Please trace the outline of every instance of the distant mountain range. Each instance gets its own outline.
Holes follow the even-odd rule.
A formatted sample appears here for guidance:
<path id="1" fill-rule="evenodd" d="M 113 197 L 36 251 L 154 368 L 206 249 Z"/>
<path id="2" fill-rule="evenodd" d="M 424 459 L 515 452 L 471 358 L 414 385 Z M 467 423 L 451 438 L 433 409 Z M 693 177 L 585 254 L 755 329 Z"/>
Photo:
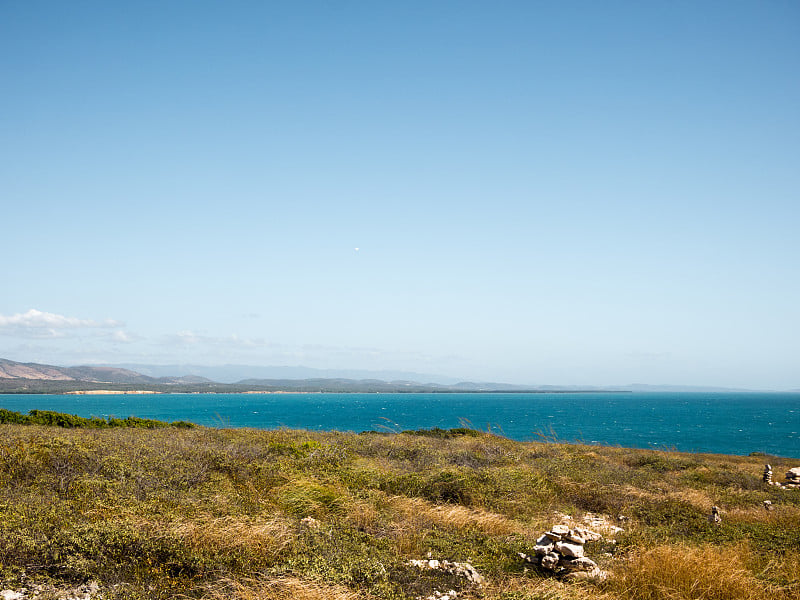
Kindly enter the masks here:
<path id="1" fill-rule="evenodd" d="M 535 391 L 531 387 L 497 383 L 458 382 L 453 384 L 435 383 L 422 383 L 407 379 L 384 380 L 374 377 L 357 379 L 342 377 L 269 378 L 251 377 L 225 383 L 215 381 L 207 377 L 195 374 L 179 376 L 152 376 L 120 366 L 85 366 L 65 367 L 34 363 L 22 363 L 0 358 L 0 391 L 25 393 L 107 389 L 114 390 L 146 389 L 156 391 L 227 392 L 251 391 L 354 392 L 422 392 Z M 253 367 L 229 365 L 225 367 L 208 367 L 208 371 L 222 370 L 226 374 L 251 371 L 255 373 L 278 372 L 288 369 L 294 373 L 315 374 L 319 371 L 302 367 L 293 368 L 277 367 Z M 142 369 L 155 374 L 169 368 L 141 364 Z"/>
<path id="2" fill-rule="evenodd" d="M 205 367 L 191 366 L 192 374 L 179 376 L 163 374 L 179 366 L 131 365 L 80 366 L 66 367 L 34 363 L 22 363 L 0 358 L 0 392 L 28 393 L 107 389 L 112 390 L 126 390 L 139 389 L 157 391 L 222 392 L 259 391 L 334 392 L 512 392 L 530 391 L 547 392 L 599 391 L 603 388 L 582 387 L 532 386 L 487 382 L 424 383 L 411 379 L 383 379 L 375 375 L 429 376 L 404 372 L 343 371 L 348 374 L 369 376 L 360 378 L 341 377 L 341 371 L 324 371 L 301 367 L 251 367 L 240 365 L 230 365 L 219 367 Z M 259 375 L 289 373 L 306 377 L 246 377 L 231 382 L 231 374 L 248 372 Z M 227 382 L 216 381 L 197 372 L 208 374 L 218 373 L 224 376 Z M 142 374 L 141 369 L 151 374 Z"/>
<path id="3" fill-rule="evenodd" d="M 345 371 L 323 370 L 301 367 L 263 367 L 240 365 L 206 366 L 192 365 L 114 365 L 65 367 L 34 363 L 22 363 L 0 358 L 0 393 L 53 393 L 81 390 L 138 390 L 192 392 L 292 391 L 299 392 L 542 392 L 561 393 L 580 392 L 745 392 L 750 390 L 714 387 L 633 384 L 613 387 L 583 386 L 522 385 L 489 382 L 467 382 L 438 376 L 396 371 Z M 175 372 L 188 373 L 179 376 Z"/>
<path id="4" fill-rule="evenodd" d="M 203 377 L 192 375 L 176 377 L 150 377 L 128 369 L 106 366 L 86 366 L 64 367 L 34 363 L 21 363 L 0 358 L 0 379 L 22 379 L 56 381 L 72 381 L 98 383 L 136 384 L 187 384 L 208 383 L 212 381 Z"/>
<path id="5" fill-rule="evenodd" d="M 385 381 L 394 381 L 399 380 L 450 385 L 459 383 L 460 379 L 444 376 L 414 372 L 393 370 L 319 369 L 301 366 L 266 366 L 231 364 L 208 366 L 209 365 L 183 364 L 157 365 L 133 363 L 124 363 L 120 364 L 108 364 L 103 366 L 123 368 L 153 377 L 170 377 L 176 374 L 197 375 L 219 383 L 235 383 L 248 379 L 292 380 L 301 379 L 351 379 L 355 380 L 374 379 Z"/>

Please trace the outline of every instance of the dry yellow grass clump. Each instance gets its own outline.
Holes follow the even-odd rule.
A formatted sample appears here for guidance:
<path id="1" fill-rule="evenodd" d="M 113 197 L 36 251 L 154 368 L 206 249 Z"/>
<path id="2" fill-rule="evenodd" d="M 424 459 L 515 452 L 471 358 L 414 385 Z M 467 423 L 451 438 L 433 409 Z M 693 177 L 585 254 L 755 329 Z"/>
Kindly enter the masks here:
<path id="1" fill-rule="evenodd" d="M 190 519 L 181 519 L 169 522 L 164 528 L 167 535 L 176 537 L 195 550 L 203 552 L 224 552 L 229 553 L 244 550 L 262 557 L 267 560 L 276 558 L 294 539 L 293 527 L 284 519 L 272 517 L 225 516 L 215 517 L 208 515 L 197 515 Z"/>
<path id="2" fill-rule="evenodd" d="M 775 600 L 782 597 L 790 597 L 776 587 L 758 579 L 753 571 L 747 568 L 745 560 L 748 550 L 743 546 L 723 547 L 694 547 L 682 544 L 658 546 L 642 552 L 616 571 L 611 587 L 620 597 L 630 600 Z"/>
<path id="3" fill-rule="evenodd" d="M 388 500 L 388 505 L 397 512 L 398 518 L 410 528 L 416 530 L 432 527 L 446 529 L 475 531 L 493 535 L 525 534 L 531 529 L 503 515 L 481 509 L 465 507 L 460 505 L 437 505 L 423 499 L 394 496 Z"/>
<path id="4" fill-rule="evenodd" d="M 290 577 L 276 577 L 268 579 L 257 579 L 227 580 L 217 583 L 212 590 L 202 597 L 208 600 L 229 600 L 233 599 L 242 600 L 371 600 L 370 596 L 349 590 L 343 586 L 327 585 L 304 581 Z"/>

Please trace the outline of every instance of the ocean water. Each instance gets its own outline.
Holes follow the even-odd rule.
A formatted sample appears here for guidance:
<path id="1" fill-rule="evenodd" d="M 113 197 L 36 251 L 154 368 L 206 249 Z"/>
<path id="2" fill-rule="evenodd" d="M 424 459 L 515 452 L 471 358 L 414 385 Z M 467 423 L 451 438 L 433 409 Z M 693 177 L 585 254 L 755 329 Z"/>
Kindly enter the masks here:
<path id="1" fill-rule="evenodd" d="M 362 432 L 371 430 L 395 432 L 411 429 L 468 426 L 522 441 L 548 439 L 630 447 L 744 455 L 754 452 L 800 458 L 800 393 L 538 393 L 342 394 L 314 393 L 310 394 L 174 394 L 140 395 L 0 395 L 0 407 L 25 413 L 32 409 L 51 410 L 84 416 L 117 417 L 135 416 L 169 421 L 182 420 L 213 427 L 292 428 Z"/>

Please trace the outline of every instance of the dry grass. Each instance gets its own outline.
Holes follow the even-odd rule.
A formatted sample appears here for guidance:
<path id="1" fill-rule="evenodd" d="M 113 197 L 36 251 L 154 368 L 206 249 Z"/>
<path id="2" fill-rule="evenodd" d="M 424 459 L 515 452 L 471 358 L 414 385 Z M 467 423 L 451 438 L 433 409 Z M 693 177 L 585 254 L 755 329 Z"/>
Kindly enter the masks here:
<path id="1" fill-rule="evenodd" d="M 236 580 L 228 579 L 218 582 L 203 598 L 207 600 L 370 600 L 374 597 L 367 594 L 352 591 L 342 586 L 320 584 L 291 577 L 279 577 L 257 579 L 249 578 Z"/>
<path id="2" fill-rule="evenodd" d="M 553 578 L 532 578 L 528 576 L 502 578 L 489 582 L 484 591 L 484 598 L 518 600 L 617 600 L 616 598 L 600 591 L 597 587 L 590 585 L 564 583 Z"/>
<path id="3" fill-rule="evenodd" d="M 740 546 L 730 547 L 693 547 L 682 545 L 666 545 L 653 548 L 633 557 L 625 564 L 616 569 L 609 588 L 620 597 L 629 600 L 774 600 L 787 596 L 756 578 L 743 559 L 747 550 Z"/>
<path id="4" fill-rule="evenodd" d="M 771 510 L 766 510 L 762 505 L 758 505 L 745 508 L 734 508 L 727 511 L 723 516 L 732 523 L 740 523 L 774 525 L 779 525 L 785 528 L 800 531 L 800 506 L 775 504 Z"/>
<path id="5" fill-rule="evenodd" d="M 268 560 L 277 558 L 282 551 L 290 545 L 294 539 L 294 529 L 286 520 L 273 517 L 260 517 L 234 516 L 214 517 L 205 514 L 195 516 L 190 520 L 184 519 L 173 521 L 167 526 L 167 532 L 181 540 L 195 550 L 228 553 L 246 549 L 249 554 L 263 557 Z"/>
<path id="6" fill-rule="evenodd" d="M 445 529 L 478 531 L 490 535 L 504 535 L 529 533 L 528 528 L 502 515 L 479 509 L 450 504 L 444 505 L 437 505 L 420 498 L 396 497 L 389 498 L 388 504 L 400 517 L 407 526 L 413 529 L 420 529 L 433 526 Z"/>
<path id="7" fill-rule="evenodd" d="M 483 434 L 444 437 L 299 431 L 193 430 L 66 430 L 44 427 L 0 426 L 0 586 L 11 588 L 38 576 L 65 588 L 93 578 L 101 584 L 108 600 L 153 600 L 162 598 L 340 600 L 413 600 L 451 582 L 425 578 L 407 566 L 408 559 L 430 556 L 443 560 L 472 562 L 487 580 L 485 589 L 459 588 L 459 598 L 489 600 L 781 600 L 800 597 L 800 493 L 760 485 L 764 457 L 732 457 L 560 444 L 518 443 Z M 600 513 L 627 530 L 616 539 L 587 545 L 587 553 L 612 574 L 605 584 L 566 584 L 523 564 L 517 552 L 529 553 L 537 536 L 563 517 L 555 512 L 574 515 L 576 525 L 586 513 Z M 714 503 L 722 509 L 723 523 L 717 528 L 704 519 Z M 798 461 L 769 458 L 778 474 Z M 300 525 L 308 515 L 321 522 L 318 528 Z M 771 512 L 762 507 L 767 498 L 775 505 Z M 631 519 L 620 524 L 619 513 Z"/>

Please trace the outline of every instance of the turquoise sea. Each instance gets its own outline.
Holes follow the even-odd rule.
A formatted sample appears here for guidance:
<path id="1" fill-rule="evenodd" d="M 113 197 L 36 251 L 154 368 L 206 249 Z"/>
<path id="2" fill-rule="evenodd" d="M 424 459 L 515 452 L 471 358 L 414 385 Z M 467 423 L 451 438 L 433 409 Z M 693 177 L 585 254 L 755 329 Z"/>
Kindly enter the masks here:
<path id="1" fill-rule="evenodd" d="M 469 426 L 524 441 L 546 438 L 606 445 L 745 455 L 754 452 L 800 458 L 800 393 L 518 393 L 356 394 L 315 393 L 311 394 L 174 394 L 136 395 L 0 395 L 0 407 L 25 413 L 32 409 L 52 410 L 85 416 L 132 416 L 170 421 L 183 420 L 214 427 L 293 428 L 362 432 L 371 430 L 396 432 L 410 429 Z"/>

